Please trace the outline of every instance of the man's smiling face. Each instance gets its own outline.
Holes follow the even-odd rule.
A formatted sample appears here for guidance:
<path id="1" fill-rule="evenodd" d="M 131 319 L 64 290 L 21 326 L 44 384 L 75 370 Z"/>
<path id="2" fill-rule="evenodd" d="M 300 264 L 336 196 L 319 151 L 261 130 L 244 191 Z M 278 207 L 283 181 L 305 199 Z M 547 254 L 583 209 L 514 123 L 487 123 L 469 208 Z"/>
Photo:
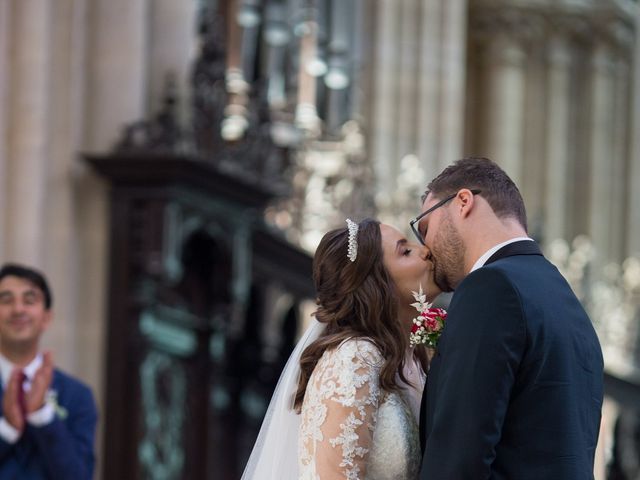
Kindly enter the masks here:
<path id="1" fill-rule="evenodd" d="M 48 326 L 51 319 L 51 311 L 45 307 L 44 293 L 29 281 L 18 277 L 9 275 L 0 280 L 0 343 L 5 344 L 10 343 L 14 345 L 31 346 L 37 343 L 40 336 Z"/>

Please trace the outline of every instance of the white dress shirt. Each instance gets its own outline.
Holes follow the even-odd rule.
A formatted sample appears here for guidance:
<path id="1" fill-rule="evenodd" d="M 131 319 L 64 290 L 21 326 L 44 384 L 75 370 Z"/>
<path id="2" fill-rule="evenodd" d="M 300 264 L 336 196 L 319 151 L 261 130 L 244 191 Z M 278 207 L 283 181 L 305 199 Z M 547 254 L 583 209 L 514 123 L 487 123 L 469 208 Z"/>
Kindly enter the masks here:
<path id="1" fill-rule="evenodd" d="M 41 427 L 52 422 L 55 414 L 55 409 L 49 400 L 49 396 L 47 396 L 43 407 L 27 415 L 26 421 L 33 426 L 37 427 Z M 23 370 L 26 377 L 23 383 L 23 389 L 28 392 L 31 387 L 31 383 L 35 374 L 41 366 L 43 362 L 42 354 L 38 354 Z M 22 434 L 8 422 L 3 415 L 0 419 L 0 437 L 9 443 L 16 443 Z M 18 368 L 0 353 L 0 374 L 4 393 L 6 392 L 7 384 L 14 369 Z"/>
<path id="2" fill-rule="evenodd" d="M 470 273 L 482 267 L 491 256 L 500 249 L 506 245 L 520 241 L 533 241 L 533 239 L 526 237 L 518 237 L 506 241 L 496 245 L 485 252 L 475 263 L 471 269 L 469 273 Z"/>

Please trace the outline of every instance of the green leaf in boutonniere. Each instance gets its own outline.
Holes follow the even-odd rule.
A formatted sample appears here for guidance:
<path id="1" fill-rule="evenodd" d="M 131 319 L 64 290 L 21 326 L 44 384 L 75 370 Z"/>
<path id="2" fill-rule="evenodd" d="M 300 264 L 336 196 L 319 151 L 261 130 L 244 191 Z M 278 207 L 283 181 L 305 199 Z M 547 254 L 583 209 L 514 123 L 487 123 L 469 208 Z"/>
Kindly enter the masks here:
<path id="1" fill-rule="evenodd" d="M 46 401 L 53 406 L 56 415 L 62 420 L 66 419 L 68 415 L 68 412 L 66 408 L 62 406 L 58 403 L 58 396 L 57 391 L 53 390 L 48 390 Z"/>

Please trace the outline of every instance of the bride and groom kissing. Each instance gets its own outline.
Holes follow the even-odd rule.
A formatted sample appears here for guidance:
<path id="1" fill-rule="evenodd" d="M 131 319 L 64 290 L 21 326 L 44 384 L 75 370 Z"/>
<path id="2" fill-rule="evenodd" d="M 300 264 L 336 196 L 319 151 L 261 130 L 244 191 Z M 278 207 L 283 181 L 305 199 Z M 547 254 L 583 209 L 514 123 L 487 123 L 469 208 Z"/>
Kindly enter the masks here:
<path id="1" fill-rule="evenodd" d="M 517 187 L 502 169 L 488 159 L 471 157 L 457 161 L 429 183 L 423 200 L 422 211 L 410 224 L 416 238 L 406 239 L 397 229 L 369 219 L 326 233 L 316 251 L 313 272 L 318 308 L 311 326 L 300 339 L 282 374 L 242 479 L 250 480 L 336 479 L 507 480 L 591 480 L 603 398 L 603 361 L 599 342 L 587 314 L 558 270 L 544 258 L 537 244 L 528 237 L 525 207 Z M 423 287 L 429 302 L 441 292 L 453 292 L 446 321 L 433 355 L 423 344 L 410 344 L 409 337 L 416 312 L 412 292 Z"/>

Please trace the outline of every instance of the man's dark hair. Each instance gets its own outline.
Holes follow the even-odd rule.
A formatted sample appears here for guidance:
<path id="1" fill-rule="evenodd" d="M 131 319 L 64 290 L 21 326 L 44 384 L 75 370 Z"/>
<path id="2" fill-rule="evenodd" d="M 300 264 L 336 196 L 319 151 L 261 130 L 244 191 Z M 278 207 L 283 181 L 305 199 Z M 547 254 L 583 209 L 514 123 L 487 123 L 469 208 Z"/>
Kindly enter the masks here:
<path id="1" fill-rule="evenodd" d="M 439 175 L 428 184 L 427 189 L 423 197 L 423 201 L 430 192 L 434 197 L 441 199 L 454 194 L 462 188 L 481 190 L 480 195 L 486 200 L 499 218 L 512 217 L 518 220 L 525 230 L 527 230 L 527 222 L 525 206 L 520 192 L 515 184 L 504 171 L 495 163 L 487 158 L 481 157 L 465 157 L 446 168 Z"/>
<path id="2" fill-rule="evenodd" d="M 43 293 L 45 306 L 48 311 L 51 308 L 53 301 L 52 295 L 45 277 L 42 273 L 32 268 L 17 264 L 13 264 L 4 264 L 0 270 L 0 281 L 6 277 L 10 276 L 14 276 L 30 282 L 39 289 Z"/>

